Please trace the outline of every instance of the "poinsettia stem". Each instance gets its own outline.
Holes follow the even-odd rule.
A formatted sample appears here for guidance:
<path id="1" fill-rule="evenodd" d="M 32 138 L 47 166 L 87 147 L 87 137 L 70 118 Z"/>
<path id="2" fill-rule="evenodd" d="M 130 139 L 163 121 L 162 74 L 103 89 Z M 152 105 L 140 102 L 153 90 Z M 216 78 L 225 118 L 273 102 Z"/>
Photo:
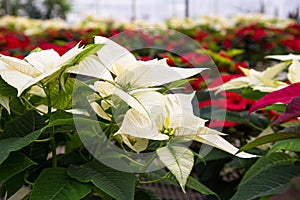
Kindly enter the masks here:
<path id="1" fill-rule="evenodd" d="M 55 139 L 54 134 L 55 136 L 54 127 L 53 125 L 50 129 L 50 136 L 51 140 L 50 141 L 52 152 L 52 167 L 55 168 L 57 167 L 57 161 L 56 148 Z"/>
<path id="2" fill-rule="evenodd" d="M 50 142 L 52 154 L 52 167 L 55 168 L 57 167 L 57 159 L 56 148 L 55 137 L 55 133 L 54 126 L 50 127 Z M 45 89 L 47 95 L 48 101 L 48 114 L 49 122 L 51 121 L 52 109 L 51 97 L 50 90 L 47 86 Z"/>
<path id="3" fill-rule="evenodd" d="M 147 184 L 161 181 L 165 179 L 168 179 L 170 175 L 170 172 L 169 172 L 164 175 L 164 176 L 154 180 L 145 181 L 139 180 L 139 183 L 142 184 Z"/>

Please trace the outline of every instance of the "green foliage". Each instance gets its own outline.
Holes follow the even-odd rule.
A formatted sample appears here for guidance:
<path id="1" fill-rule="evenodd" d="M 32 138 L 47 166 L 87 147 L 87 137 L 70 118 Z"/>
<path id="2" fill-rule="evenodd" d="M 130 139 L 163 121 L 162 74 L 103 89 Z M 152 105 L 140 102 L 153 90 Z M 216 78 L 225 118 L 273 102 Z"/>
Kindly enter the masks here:
<path id="1" fill-rule="evenodd" d="M 285 150 L 293 152 L 300 152 L 300 139 L 288 139 L 290 140 L 277 141 L 271 148 L 268 153 L 270 153 L 280 150 Z"/>
<path id="2" fill-rule="evenodd" d="M 46 169 L 42 172 L 38 178 L 35 183 L 32 191 L 30 197 L 31 200 L 47 200 L 51 199 L 64 200 L 70 200 L 81 199 L 89 194 L 92 188 L 93 187 L 89 184 L 79 182 L 72 178 L 67 175 L 67 170 L 63 168 L 49 168 L 51 169 Z"/>
<path id="3" fill-rule="evenodd" d="M 251 166 L 251 167 L 247 172 L 243 178 L 241 182 L 242 183 L 248 179 L 254 176 L 264 170 L 268 168 L 280 165 L 285 165 L 283 164 L 290 165 L 288 164 L 292 165 L 296 160 L 295 158 L 292 158 L 287 155 L 288 154 L 282 153 L 272 153 L 265 156 L 264 156 L 257 160 L 255 164 Z"/>
<path id="4" fill-rule="evenodd" d="M 137 182 L 137 178 L 132 174 L 119 171 L 108 167 L 104 165 L 99 162 L 93 161 L 80 166 L 70 166 L 68 170 L 68 174 L 73 178 L 81 182 L 85 182 L 85 183 L 89 182 L 93 183 L 95 187 L 102 191 L 113 198 L 119 200 L 133 200 L 134 196 L 135 186 Z"/>
<path id="5" fill-rule="evenodd" d="M 2 184 L 5 182 L 10 178 L 26 169 L 31 166 L 37 164 L 31 160 L 23 154 L 19 152 L 15 152 L 17 153 L 11 153 L 9 157 L 1 164 L 0 169 L 0 184 Z"/>
<path id="6" fill-rule="evenodd" d="M 292 178 L 300 175 L 300 167 L 297 165 L 278 165 L 274 166 L 268 167 L 250 177 L 240 184 L 237 192 L 230 200 L 241 200 L 239 199 L 247 200 L 251 200 L 259 197 L 277 194 L 281 192 L 286 189 L 289 185 L 290 181 Z"/>
<path id="7" fill-rule="evenodd" d="M 257 146 L 272 142 L 277 141 L 291 139 L 300 138 L 300 135 L 297 133 L 274 133 L 272 134 L 267 135 L 254 139 L 256 140 L 252 141 L 241 147 L 239 151 L 245 151 L 252 148 L 257 147 Z"/>
<path id="8" fill-rule="evenodd" d="M 11 152 L 20 150 L 21 149 L 30 144 L 40 136 L 42 132 L 39 130 L 37 130 L 23 137 L 12 137 L 0 140 L 0 149 L 1 147 L 0 156 L 0 164 L 2 164 L 9 155 Z"/>

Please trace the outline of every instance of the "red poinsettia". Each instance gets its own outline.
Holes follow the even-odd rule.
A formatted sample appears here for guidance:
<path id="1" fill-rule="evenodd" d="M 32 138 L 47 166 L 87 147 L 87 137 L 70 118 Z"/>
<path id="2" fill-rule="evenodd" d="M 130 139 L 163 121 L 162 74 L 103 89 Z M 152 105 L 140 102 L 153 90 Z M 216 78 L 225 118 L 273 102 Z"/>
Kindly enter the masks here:
<path id="1" fill-rule="evenodd" d="M 252 106 L 249 110 L 249 114 L 254 111 L 264 107 L 270 105 L 277 103 L 280 103 L 287 104 L 286 111 L 276 119 L 272 124 L 276 124 L 296 117 L 300 116 L 300 83 L 295 83 L 291 85 L 282 89 L 272 92 L 266 95 L 254 103 Z"/>

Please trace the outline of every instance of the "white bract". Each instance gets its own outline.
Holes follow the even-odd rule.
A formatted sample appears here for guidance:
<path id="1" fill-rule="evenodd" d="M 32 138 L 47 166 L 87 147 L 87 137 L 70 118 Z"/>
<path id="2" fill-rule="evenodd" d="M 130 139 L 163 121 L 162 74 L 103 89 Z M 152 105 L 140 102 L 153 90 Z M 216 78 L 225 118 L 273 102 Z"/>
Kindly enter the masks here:
<path id="1" fill-rule="evenodd" d="M 254 89 L 254 90 L 258 90 L 264 92 L 271 92 L 282 88 L 288 86 L 288 84 L 284 82 L 277 80 L 276 79 L 276 78 L 279 74 L 281 72 L 286 68 L 287 64 L 285 63 L 280 63 L 271 67 L 270 67 L 263 71 L 257 71 L 253 69 L 240 68 L 243 72 L 245 76 L 233 79 L 216 88 L 212 88 L 211 90 L 217 90 L 217 92 L 228 90 L 250 87 Z"/>
<path id="2" fill-rule="evenodd" d="M 100 44 L 104 44 L 104 46 L 97 52 L 99 59 L 105 68 L 113 74 L 109 77 L 99 77 L 103 81 L 99 81 L 94 84 L 95 90 L 103 97 L 113 94 L 118 96 L 130 106 L 134 108 L 142 114 L 149 118 L 149 113 L 146 113 L 142 104 L 138 101 L 136 96 L 139 96 L 145 99 L 152 99 L 151 95 L 163 85 L 171 82 L 188 78 L 197 74 L 206 69 L 202 68 L 181 68 L 168 66 L 166 59 L 158 60 L 156 59 L 148 61 L 139 61 L 127 50 L 123 47 L 109 39 L 104 37 L 96 36 L 95 39 L 95 43 Z M 98 113 L 104 113 L 97 107 Z M 103 89 L 103 88 L 105 88 L 105 93 Z"/>
<path id="3" fill-rule="evenodd" d="M 266 58 L 274 59 L 282 61 L 289 61 L 293 62 L 289 65 L 288 69 L 288 73 L 287 77 L 290 82 L 293 83 L 300 82 L 300 65 L 299 61 L 300 59 L 300 55 L 289 54 L 287 55 L 276 55 L 266 56 Z"/>
<path id="4" fill-rule="evenodd" d="M 114 135 L 127 135 L 136 138 L 141 138 L 153 140 L 168 140 L 174 137 L 181 137 L 190 139 L 205 143 L 235 155 L 239 150 L 220 136 L 224 134 L 212 129 L 205 127 L 206 120 L 198 117 L 193 114 L 192 100 L 194 97 L 194 93 L 191 94 L 169 94 L 165 95 L 159 94 L 156 98 L 163 98 L 163 103 L 160 107 L 156 104 L 154 104 L 150 101 L 145 102 L 139 98 L 139 100 L 148 110 L 151 115 L 150 121 L 148 118 L 141 116 L 138 112 L 133 109 L 128 110 L 126 114 L 123 122 L 119 130 Z M 247 158 L 255 157 L 254 155 L 246 153 L 240 153 L 236 156 Z"/>
<path id="5" fill-rule="evenodd" d="M 56 52 L 53 49 L 34 52 L 25 57 L 24 60 L 4 55 L 0 55 L 0 63 L 1 61 L 0 74 L 2 79 L 10 85 L 17 89 L 18 93 L 17 96 L 19 96 L 27 89 L 33 85 L 41 81 L 45 81 L 49 79 L 64 66 L 68 64 L 80 53 L 85 50 L 77 45 L 62 56 L 61 56 Z"/>

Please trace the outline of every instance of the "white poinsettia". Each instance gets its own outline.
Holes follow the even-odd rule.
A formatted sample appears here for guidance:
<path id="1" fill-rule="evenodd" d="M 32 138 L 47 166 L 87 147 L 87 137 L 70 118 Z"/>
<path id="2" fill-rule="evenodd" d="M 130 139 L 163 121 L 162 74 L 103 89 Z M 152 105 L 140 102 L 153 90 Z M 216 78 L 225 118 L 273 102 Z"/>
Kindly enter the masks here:
<path id="1" fill-rule="evenodd" d="M 288 68 L 288 74 L 287 76 L 289 81 L 292 83 L 300 82 L 300 65 L 299 61 L 300 59 L 300 55 L 289 54 L 287 55 L 274 55 L 266 56 L 266 58 L 274 59 L 282 61 L 292 61 Z"/>
<path id="2" fill-rule="evenodd" d="M 282 61 L 287 61 L 297 59 L 295 60 L 300 60 L 300 55 L 289 54 L 287 55 L 269 55 L 264 58 L 274 59 Z"/>
<path id="3" fill-rule="evenodd" d="M 282 88 L 288 86 L 288 84 L 284 82 L 276 80 L 276 78 L 279 74 L 281 72 L 287 67 L 287 63 L 280 63 L 270 67 L 263 71 L 257 71 L 253 69 L 240 68 L 243 72 L 245 76 L 233 79 L 227 82 L 216 88 L 212 88 L 211 90 L 216 90 L 217 88 L 217 92 L 228 90 L 237 89 L 246 87 L 250 87 L 254 89 L 254 90 L 258 90 L 264 92 L 271 92 Z"/>
<path id="4" fill-rule="evenodd" d="M 128 135 L 135 138 L 141 138 L 153 140 L 167 140 L 174 137 L 181 137 L 195 140 L 200 142 L 205 143 L 235 155 L 239 150 L 220 136 L 224 134 L 212 129 L 205 127 L 206 120 L 198 117 L 193 114 L 192 100 L 194 97 L 194 93 L 190 94 L 171 94 L 163 95 L 158 93 L 157 96 L 151 99 L 159 98 L 163 99 L 163 104 L 160 106 L 150 101 L 145 102 L 143 99 L 138 99 L 145 107 L 151 115 L 150 120 L 143 116 L 133 109 L 131 109 L 126 112 L 124 120 L 119 130 L 114 135 Z M 250 158 L 255 156 L 247 153 L 240 153 L 236 155 L 245 158 Z"/>
<path id="5" fill-rule="evenodd" d="M 63 55 L 61 56 L 55 51 L 52 49 L 33 52 L 24 58 L 24 60 L 4 55 L 0 55 L 0 60 L 1 64 L 0 71 L 0 75 L 5 82 L 12 86 L 16 88 L 18 92 L 17 96 L 19 96 L 27 89 L 33 85 L 41 81 L 45 83 L 53 78 L 62 68 L 72 64 L 76 65 L 79 63 L 72 63 L 80 53 L 82 53 L 86 50 L 78 44 Z M 85 56 L 84 54 L 80 56 Z M 82 59 L 81 57 L 77 59 Z"/>
<path id="6" fill-rule="evenodd" d="M 135 96 L 145 91 L 144 98 L 151 98 L 151 91 L 153 92 L 159 88 L 155 88 L 155 87 L 193 76 L 205 70 L 204 68 L 180 68 L 168 66 L 166 59 L 158 60 L 156 59 L 148 61 L 139 61 L 127 50 L 123 47 L 109 39 L 104 37 L 96 36 L 95 39 L 95 43 L 104 45 L 97 53 L 102 64 L 112 73 L 115 78 L 114 78 L 112 82 L 112 78 L 102 80 L 95 83 L 94 87 L 97 92 L 104 97 L 110 94 L 115 94 L 123 100 L 129 105 L 143 114 L 149 115 L 149 113 L 145 113 L 145 109 L 141 103 L 137 101 Z M 104 95 L 102 88 L 106 88 Z"/>
<path id="7" fill-rule="evenodd" d="M 288 69 L 288 74 L 287 76 L 289 81 L 292 83 L 300 82 L 300 62 L 298 60 L 294 59 L 293 59 L 291 64 Z"/>

